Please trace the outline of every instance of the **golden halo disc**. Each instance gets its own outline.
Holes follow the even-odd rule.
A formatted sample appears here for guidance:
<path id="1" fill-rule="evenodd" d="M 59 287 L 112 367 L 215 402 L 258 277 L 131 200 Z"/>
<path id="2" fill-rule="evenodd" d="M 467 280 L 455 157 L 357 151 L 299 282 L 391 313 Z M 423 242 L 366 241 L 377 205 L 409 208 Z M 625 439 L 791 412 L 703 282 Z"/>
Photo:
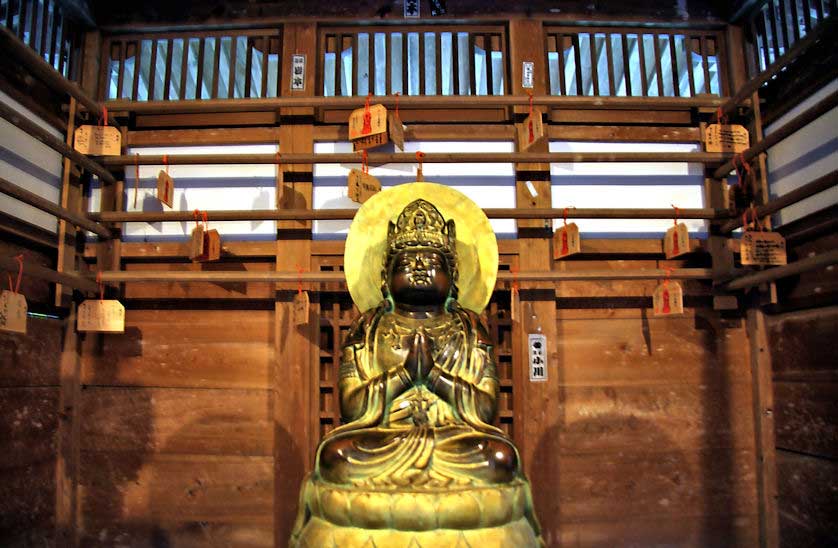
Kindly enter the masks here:
<path id="1" fill-rule="evenodd" d="M 458 302 L 465 308 L 480 314 L 488 303 L 495 286 L 498 266 L 498 250 L 495 234 L 484 212 L 469 198 L 457 190 L 440 184 L 427 182 L 413 182 L 392 187 L 378 193 L 365 202 L 357 212 L 350 227 L 345 246 L 344 267 L 348 288 L 354 302 L 362 312 L 377 306 L 383 299 L 381 288 L 387 242 L 388 221 L 395 222 L 406 205 L 420 198 L 432 203 L 440 212 L 445 220 L 454 219 L 456 231 L 456 246 L 459 275 L 458 280 L 459 295 Z"/>

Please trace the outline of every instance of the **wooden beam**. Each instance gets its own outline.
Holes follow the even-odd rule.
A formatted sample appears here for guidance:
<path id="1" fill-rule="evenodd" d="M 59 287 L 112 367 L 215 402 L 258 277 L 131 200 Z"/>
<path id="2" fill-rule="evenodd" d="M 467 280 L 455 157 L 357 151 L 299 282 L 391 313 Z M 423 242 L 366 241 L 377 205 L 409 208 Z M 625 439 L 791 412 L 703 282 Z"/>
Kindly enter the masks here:
<path id="1" fill-rule="evenodd" d="M 838 92 L 834 92 L 771 133 L 741 153 L 743 161 L 749 161 L 769 148 L 812 122 L 838 105 Z M 732 159 L 716 169 L 713 175 L 717 178 L 724 178 L 735 168 Z"/>
<path id="2" fill-rule="evenodd" d="M 72 212 L 67 209 L 49 201 L 39 195 L 26 190 L 16 185 L 5 179 L 0 178 L 0 192 L 12 197 L 34 207 L 57 217 L 60 219 L 70 222 L 78 227 L 91 231 L 104 238 L 112 238 L 111 230 L 91 220 L 84 216 Z"/>
<path id="3" fill-rule="evenodd" d="M 838 182 L 838 169 L 833 171 L 820 177 L 760 206 L 756 207 L 756 216 L 760 218 L 765 217 L 783 209 L 800 201 L 835 186 Z M 734 216 L 728 222 L 721 226 L 720 231 L 723 233 L 729 233 L 743 225 L 741 216 Z"/>
<path id="4" fill-rule="evenodd" d="M 64 284 L 71 287 L 85 291 L 98 291 L 98 286 L 96 282 L 88 277 L 83 276 L 78 273 L 60 273 L 54 270 L 36 264 L 26 263 L 24 267 L 26 275 L 52 282 Z M 12 271 L 17 272 L 19 266 L 16 260 L 12 257 L 4 257 L 0 256 L 0 270 Z"/>
<path id="5" fill-rule="evenodd" d="M 282 221 L 345 220 L 354 219 L 357 209 L 279 209 L 277 210 L 223 210 L 207 211 L 207 220 L 212 221 L 262 221 L 275 220 Z M 674 218 L 675 212 L 672 208 L 643 209 L 639 208 L 571 208 L 566 211 L 566 217 L 570 219 L 667 219 Z M 90 219 L 103 222 L 174 222 L 193 221 L 194 213 L 190 211 L 138 212 L 104 211 L 99 213 L 88 213 Z M 483 210 L 489 218 L 516 219 L 557 219 L 565 216 L 565 210 L 561 208 L 542 208 L 488 208 Z M 727 219 L 731 217 L 726 210 L 717 210 L 708 208 L 678 209 L 678 219 Z M 282 155 L 283 164 L 286 158 Z"/>
<path id="6" fill-rule="evenodd" d="M 820 254 L 807 257 L 783 266 L 779 266 L 766 270 L 756 272 L 739 277 L 725 284 L 724 288 L 729 291 L 734 290 L 743 289 L 775 281 L 782 278 L 793 276 L 838 264 L 838 250 L 832 250 Z"/>
<path id="7" fill-rule="evenodd" d="M 153 270 L 101 271 L 102 282 L 113 283 L 154 282 L 212 282 L 216 283 L 247 282 L 281 283 L 285 284 L 312 283 L 343 282 L 345 278 L 344 272 L 336 271 L 313 272 L 309 271 L 298 272 L 295 265 L 294 270 L 276 271 L 175 271 Z M 522 271 L 515 274 L 508 271 L 499 271 L 497 278 L 497 282 L 526 281 L 551 283 L 561 281 L 637 280 L 651 280 L 667 278 L 690 280 L 706 280 L 713 279 L 711 269 L 701 268 L 684 268 L 671 270 L 663 269 L 589 270 L 567 271 Z M 90 286 L 97 287 L 93 275 L 87 277 L 75 275 L 79 278 L 90 281 Z M 12 259 L 4 259 L 0 266 L 18 264 Z"/>
<path id="8" fill-rule="evenodd" d="M 680 162 L 711 164 L 721 164 L 733 157 L 729 154 L 698 152 L 579 152 L 498 152 L 494 153 L 427 153 L 423 159 L 425 163 L 515 163 L 523 162 L 538 163 L 611 162 Z M 173 165 L 277 164 L 276 154 L 185 154 L 168 156 L 168 164 Z M 360 153 L 282 153 L 282 164 L 360 164 Z M 136 155 L 102 157 L 102 164 L 109 167 L 133 165 L 138 161 L 140 165 L 163 165 L 163 155 L 141 155 L 138 160 Z M 415 153 L 370 153 L 367 158 L 370 165 L 393 163 L 415 164 Z"/>
<path id="9" fill-rule="evenodd" d="M 7 56 L 16 61 L 19 65 L 24 66 L 51 88 L 59 92 L 65 93 L 74 98 L 87 109 L 99 117 L 103 116 L 102 106 L 81 89 L 77 84 L 65 78 L 35 52 L 24 44 L 11 31 L 4 27 L 0 27 L 0 47 Z M 109 124 L 119 128 L 118 124 L 113 118 L 109 118 Z"/>
<path id="10" fill-rule="evenodd" d="M 290 97 L 247 99 L 211 99 L 199 101 L 144 101 L 140 102 L 123 100 L 107 101 L 105 105 L 109 111 L 139 114 L 168 114 L 275 111 L 284 107 L 336 108 L 350 110 L 363 107 L 366 98 L 353 96 L 308 97 L 295 95 Z M 689 97 L 602 97 L 537 95 L 533 99 L 533 105 L 570 109 L 579 108 L 613 110 L 689 110 L 697 108 L 718 108 L 727 98 L 711 96 Z M 400 108 L 416 108 L 481 109 L 492 107 L 526 106 L 530 102 L 527 96 L 513 95 L 461 96 L 454 95 L 438 96 L 402 96 L 398 99 Z M 391 108 L 395 108 L 396 96 L 374 96 L 374 102 Z M 544 56 L 540 55 L 532 60 L 537 63 Z"/>
<path id="11" fill-rule="evenodd" d="M 75 163 L 87 169 L 105 182 L 115 182 L 116 180 L 110 172 L 86 156 L 74 150 L 63 141 L 30 120 L 22 116 L 19 112 L 4 104 L 0 103 L 0 116 L 12 124 L 59 153 L 63 156 L 70 159 Z"/>

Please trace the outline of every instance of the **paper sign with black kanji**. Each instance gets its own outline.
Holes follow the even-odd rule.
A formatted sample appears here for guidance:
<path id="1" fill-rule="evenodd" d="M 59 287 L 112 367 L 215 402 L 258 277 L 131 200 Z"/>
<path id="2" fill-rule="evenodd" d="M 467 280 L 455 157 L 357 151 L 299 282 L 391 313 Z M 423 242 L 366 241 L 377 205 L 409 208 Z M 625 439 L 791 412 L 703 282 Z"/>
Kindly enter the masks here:
<path id="1" fill-rule="evenodd" d="M 14 292 L 9 290 L 3 290 L 0 296 L 0 331 L 5 331 L 25 334 L 27 326 L 27 317 L 28 309 L 26 300 L 23 294 Z"/>
<path id="2" fill-rule="evenodd" d="M 774 232 L 756 231 L 748 231 L 743 234 L 740 243 L 741 265 L 761 265 L 766 266 L 787 264 L 786 242 L 782 235 Z"/>
<path id="3" fill-rule="evenodd" d="M 678 315 L 684 313 L 683 302 L 683 291 L 679 283 L 671 280 L 658 285 L 653 294 L 653 316 L 659 316 Z"/>
<path id="4" fill-rule="evenodd" d="M 574 223 L 569 223 L 558 228 L 554 234 L 554 259 L 561 259 L 577 253 L 581 253 L 581 241 L 578 226 Z"/>
<path id="5" fill-rule="evenodd" d="M 82 302 L 78 308 L 77 329 L 81 332 L 124 333 L 125 315 L 125 310 L 122 304 L 117 300 L 109 300 L 93 299 Z"/>
<path id="6" fill-rule="evenodd" d="M 663 244 L 665 256 L 669 259 L 677 257 L 686 254 L 690 252 L 689 241 L 689 232 L 687 226 L 683 223 L 679 223 L 666 231 Z"/>

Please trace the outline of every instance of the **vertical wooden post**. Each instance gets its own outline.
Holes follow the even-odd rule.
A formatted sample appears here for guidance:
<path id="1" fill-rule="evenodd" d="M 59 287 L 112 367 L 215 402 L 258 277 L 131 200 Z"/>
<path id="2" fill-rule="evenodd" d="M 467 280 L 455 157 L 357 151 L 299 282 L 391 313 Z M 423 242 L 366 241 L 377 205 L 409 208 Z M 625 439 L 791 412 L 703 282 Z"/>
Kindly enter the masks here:
<path id="1" fill-rule="evenodd" d="M 57 260 L 56 268 L 59 273 L 67 270 L 74 271 L 76 267 L 75 262 L 75 240 L 76 228 L 71 226 L 71 232 L 68 237 L 68 222 L 60 219 L 58 225 Z M 80 203 L 81 192 L 77 185 L 71 185 L 71 174 L 73 166 L 70 160 L 65 157 L 62 163 L 62 186 L 60 199 L 62 207 L 78 211 Z M 77 104 L 75 98 L 70 97 L 69 110 L 66 138 L 66 144 L 72 147 L 74 135 Z M 72 290 L 65 288 L 60 284 L 56 284 L 55 295 L 55 303 L 58 307 L 68 304 Z M 74 196 L 71 201 L 71 192 Z"/>
<path id="2" fill-rule="evenodd" d="M 65 321 L 64 334 L 60 359 L 60 378 L 56 470 L 56 545 L 70 547 L 78 546 L 78 488 L 80 423 L 78 414 L 78 405 L 80 401 L 80 377 L 81 361 L 79 351 L 79 336 L 76 330 L 76 304 L 70 303 L 70 312 Z"/>
<path id="3" fill-rule="evenodd" d="M 313 425 L 319 420 L 313 397 L 317 390 L 314 363 L 319 322 L 313 305 L 308 325 L 294 326 L 292 319 L 292 300 L 298 284 L 277 284 L 275 308 L 275 356 L 273 403 L 275 432 L 274 463 L 275 476 L 274 495 L 275 546 L 287 546 L 296 514 L 299 489 L 304 476 L 311 468 L 313 461 L 312 449 L 319 436 Z M 316 65 L 316 25 L 312 23 L 285 24 L 283 31 L 280 86 L 282 96 L 314 96 L 314 72 Z M 284 221 L 277 223 L 277 271 L 309 271 L 311 267 L 311 221 Z M 313 152 L 313 108 L 295 109 L 281 109 L 280 153 Z M 277 180 L 277 192 L 283 186 L 279 208 L 312 208 L 312 165 L 282 165 Z M 306 55 L 306 82 L 304 90 L 291 92 L 291 56 L 296 53 Z"/>
<path id="4" fill-rule="evenodd" d="M 751 307 L 747 313 L 747 323 L 753 391 L 753 407 L 757 456 L 756 468 L 760 535 L 760 547 L 765 548 L 776 548 L 779 544 L 779 533 L 777 501 L 776 454 L 775 429 L 773 411 L 772 367 L 767 338 L 765 315 L 758 307 Z"/>
<path id="5" fill-rule="evenodd" d="M 534 489 L 536 511 L 539 516 L 552 516 L 555 521 L 559 515 L 558 499 L 553 490 L 558 484 L 558 436 L 552 435 L 559 424 L 560 412 L 560 377 L 558 360 L 555 291 L 552 284 L 535 283 L 520 291 L 520 320 L 513 324 L 513 364 L 515 441 L 521 454 L 525 471 L 533 485 L 550 485 L 553 489 Z M 524 95 L 530 90 L 535 96 L 545 93 L 546 81 L 543 28 L 540 21 L 525 19 L 510 20 L 510 60 L 512 67 L 512 80 L 510 88 L 513 94 Z M 552 269 L 552 219 L 539 220 L 519 220 L 517 224 L 520 247 L 518 268 L 523 271 Z M 519 208 L 551 207 L 550 164 L 523 163 L 516 165 L 516 201 Z M 547 337 L 547 382 L 530 382 L 529 374 L 528 334 L 541 331 Z M 535 79 L 532 90 L 522 88 L 523 62 L 533 62 Z M 549 145 L 546 140 L 528 150 L 539 152 L 549 151 Z M 519 119 L 530 109 L 526 106 L 513 109 Z M 545 529 L 547 543 L 551 533 Z M 522 150 L 521 143 L 517 143 L 517 149 Z"/>

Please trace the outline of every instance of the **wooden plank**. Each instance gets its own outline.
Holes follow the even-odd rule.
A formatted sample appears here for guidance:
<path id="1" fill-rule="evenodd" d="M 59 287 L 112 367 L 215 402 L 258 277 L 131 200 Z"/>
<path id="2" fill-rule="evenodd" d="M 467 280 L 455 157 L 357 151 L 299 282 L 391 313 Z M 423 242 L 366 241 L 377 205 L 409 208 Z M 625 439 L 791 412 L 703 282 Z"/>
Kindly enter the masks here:
<path id="1" fill-rule="evenodd" d="M 214 46 L 213 69 L 212 84 L 209 98 L 214 99 L 218 98 L 219 73 L 220 67 L 221 37 L 217 36 L 213 38 Z"/>
<path id="2" fill-rule="evenodd" d="M 469 95 L 478 95 L 478 86 L 476 70 L 475 55 L 477 35 L 473 32 L 468 32 L 468 60 L 469 88 L 466 94 Z"/>
<path id="3" fill-rule="evenodd" d="M 351 50 L 352 48 L 351 57 L 352 61 L 351 84 L 351 95 L 360 95 L 358 85 L 358 77 L 360 69 L 359 66 L 359 57 L 358 34 L 359 33 L 355 32 L 351 34 Z"/>
<path id="4" fill-rule="evenodd" d="M 54 534 L 55 514 L 55 505 L 54 494 L 55 490 L 54 461 L 46 460 L 10 469 L 0 468 L 0 543 L 9 547 L 22 546 L 55 546 L 59 545 Z"/>
<path id="5" fill-rule="evenodd" d="M 179 90 L 178 100 L 188 100 L 187 94 L 188 76 L 190 68 L 189 57 L 190 48 L 189 45 L 189 37 L 184 37 L 182 40 L 182 51 Z M 193 59 L 192 65 L 195 64 Z"/>
<path id="6" fill-rule="evenodd" d="M 605 36 L 606 51 L 609 88 L 609 96 L 616 96 L 615 74 L 614 67 L 613 51 L 610 33 L 606 33 Z"/>
<path id="7" fill-rule="evenodd" d="M 203 284 L 160 282 L 125 283 L 124 297 L 128 299 L 147 299 L 154 300 L 177 299 L 208 299 L 213 298 L 236 299 L 250 299 L 269 298 L 273 297 L 273 291 L 270 283 L 207 283 Z M 218 270 L 263 271 L 273 270 L 273 265 L 264 262 L 242 263 L 206 263 L 196 265 L 191 263 L 179 264 L 154 263 L 150 264 L 127 264 L 125 270 L 182 271 L 214 271 Z"/>
<path id="8" fill-rule="evenodd" d="M 0 387 L 29 386 L 58 386 L 59 380 L 57 363 L 60 355 L 63 330 L 63 321 L 59 320 L 29 317 L 28 322 L 28 333 L 25 335 L 0 332 Z"/>
<path id="9" fill-rule="evenodd" d="M 655 70 L 657 78 L 658 96 L 664 96 L 662 62 L 662 57 L 660 49 L 660 34 L 652 34 L 654 48 L 655 64 Z"/>
<path id="10" fill-rule="evenodd" d="M 563 378 L 556 379 L 561 386 L 562 400 L 556 403 L 561 420 L 556 427 L 554 446 L 562 456 L 588 456 L 619 455 L 636 451 L 653 453 L 672 451 L 674 446 L 688 452 L 709 449 L 742 450 L 753 456 L 753 420 L 748 410 L 750 402 L 750 382 L 727 382 L 726 377 L 736 375 L 702 371 L 694 373 L 697 368 L 690 362 L 684 366 L 690 378 L 682 381 L 675 375 L 674 367 L 651 365 L 662 374 L 658 379 L 645 381 L 651 374 L 638 372 L 637 379 L 628 378 L 631 385 L 620 385 L 621 379 L 608 384 L 608 377 L 597 376 L 594 386 L 569 385 Z M 567 364 L 575 370 L 567 375 L 558 367 L 551 368 L 547 374 L 563 377 L 579 375 L 580 361 Z M 560 346 L 558 366 L 565 365 L 566 349 Z M 606 368 L 595 364 L 596 372 L 608 374 Z M 626 367 L 619 367 L 617 375 L 625 376 Z M 699 378 L 702 372 L 707 379 Z"/>
<path id="11" fill-rule="evenodd" d="M 451 50 L 452 54 L 452 66 L 453 70 L 452 91 L 451 95 L 455 96 L 460 95 L 460 84 L 459 55 L 459 42 L 458 33 L 455 31 L 451 32 L 452 40 Z"/>
<path id="12" fill-rule="evenodd" d="M 184 242 L 159 242 L 155 243 L 139 242 L 129 242 L 122 245 L 122 257 L 127 260 L 141 258 L 167 259 L 188 257 L 188 244 Z M 245 241 L 222 243 L 222 256 L 242 258 L 255 257 L 268 257 L 275 255 L 275 242 Z M 101 244 L 88 242 L 85 246 L 85 258 L 96 257 L 96 248 Z"/>
<path id="13" fill-rule="evenodd" d="M 711 90 L 710 79 L 709 62 L 708 37 L 703 35 L 700 38 L 700 43 L 702 64 L 704 75 L 704 93 L 708 94 L 712 93 Z"/>
<path id="14" fill-rule="evenodd" d="M 649 87 L 645 54 L 644 37 L 642 32 L 638 32 L 637 37 L 638 56 L 640 63 L 641 87 L 641 96 L 645 97 L 649 97 Z"/>
<path id="15" fill-rule="evenodd" d="M 169 38 L 166 42 L 166 51 L 165 68 L 164 79 L 163 100 L 169 100 L 170 96 L 171 81 L 173 60 L 173 39 Z"/>
<path id="16" fill-rule="evenodd" d="M 690 116 L 689 112 L 683 111 L 637 110 L 625 110 L 618 112 L 608 112 L 600 110 L 576 109 L 552 109 L 550 113 L 550 120 L 554 123 L 589 123 L 602 125 L 620 123 L 648 124 L 646 125 L 659 124 L 688 125 Z"/>
<path id="17" fill-rule="evenodd" d="M 81 376 L 83 384 L 111 386 L 234 388 L 268 388 L 270 365 L 274 357 L 273 343 L 270 337 L 271 315 L 269 311 L 240 310 L 210 310 L 202 311 L 172 310 L 160 311 L 153 321 L 147 320 L 148 312 L 130 310 L 126 311 L 126 333 L 86 338 L 82 355 L 83 367 Z M 228 329 L 228 325 L 236 325 L 236 329 Z"/>
<path id="18" fill-rule="evenodd" d="M 254 39 L 248 37 L 247 39 L 245 67 L 245 73 L 244 96 L 246 98 L 250 98 L 251 96 L 252 75 L 253 49 L 253 43 Z"/>
<path id="19" fill-rule="evenodd" d="M 674 33 L 666 35 L 669 44 L 673 91 L 675 97 L 681 97 L 680 89 L 679 76 L 680 72 L 678 66 L 676 51 L 676 42 Z"/>
<path id="20" fill-rule="evenodd" d="M 689 142 L 696 143 L 701 141 L 700 129 L 696 127 L 654 126 L 589 125 L 578 125 L 564 124 L 560 127 L 552 126 L 548 127 L 548 134 L 551 139 L 563 139 L 575 141 L 644 142 Z"/>
<path id="21" fill-rule="evenodd" d="M 151 51 L 149 71 L 149 75 L 147 84 L 148 94 L 147 96 L 149 101 L 155 100 L 156 98 L 154 92 L 156 81 L 157 57 L 157 40 L 153 39 L 151 41 Z"/>
<path id="22" fill-rule="evenodd" d="M 119 452 L 82 452 L 80 494 L 82 536 L 84 545 L 112 545 L 116 542 L 145 545 L 151 538 L 184 539 L 183 545 L 214 545 L 217 541 L 223 545 L 270 545 L 273 521 L 273 459 L 262 457 L 207 456 L 201 455 L 157 455 L 151 458 Z M 243 543 L 235 541 L 240 535 Z"/>
<path id="23" fill-rule="evenodd" d="M 90 387 L 82 392 L 81 413 L 85 418 L 81 428 L 81 450 L 86 451 L 128 451 L 138 453 L 172 453 L 214 455 L 273 456 L 273 419 L 270 415 L 270 392 L 266 390 L 203 389 L 199 390 L 159 388 L 118 389 Z"/>
<path id="24" fill-rule="evenodd" d="M 778 451 L 777 458 L 778 480 L 778 503 L 780 510 L 780 539 L 783 546 L 826 546 L 833 545 L 836 539 L 835 516 L 835 492 L 838 487 L 838 463 L 833 460 L 821 459 L 785 451 Z"/>
<path id="25" fill-rule="evenodd" d="M 199 47 L 197 59 L 196 86 L 196 99 L 202 99 L 203 87 L 203 69 L 205 61 L 205 50 L 206 38 L 201 37 L 199 43 Z M 264 78 L 264 70 L 263 72 L 263 80 Z"/>
<path id="26" fill-rule="evenodd" d="M 589 43 L 591 67 L 592 95 L 596 96 L 600 96 L 598 66 L 598 54 L 596 46 L 596 42 L 595 33 L 587 33 L 589 38 Z"/>
<path id="27" fill-rule="evenodd" d="M 685 52 L 685 57 L 687 61 L 687 70 L 689 85 L 689 91 L 690 97 L 694 97 L 696 95 L 696 91 L 694 73 L 694 63 L 692 55 L 693 48 L 692 46 L 693 38 L 690 34 L 686 34 L 684 42 Z"/>
<path id="28" fill-rule="evenodd" d="M 3 450 L 0 454 L 0 471 L 7 472 L 23 469 L 32 464 L 53 462 L 56 455 L 56 440 L 59 420 L 58 413 L 59 387 L 17 387 L 15 388 L 0 388 L 0 439 L 3 439 Z"/>
<path id="29" fill-rule="evenodd" d="M 745 358 L 740 351 L 745 331 L 739 326 L 726 326 L 720 323 L 711 324 L 712 314 L 691 318 L 650 318 L 650 312 L 637 311 L 630 317 L 607 318 L 617 316 L 613 311 L 604 311 L 603 318 L 587 317 L 579 313 L 561 313 L 556 329 L 559 339 L 555 342 L 558 361 L 554 369 L 560 376 L 556 380 L 564 386 L 641 386 L 667 385 L 675 382 L 691 384 L 712 383 L 719 386 L 728 383 L 748 383 L 748 373 L 743 370 Z M 738 403 L 749 404 L 750 397 L 741 396 Z"/>
<path id="30" fill-rule="evenodd" d="M 833 306 L 825 308 L 793 312 L 770 317 L 768 325 L 768 335 L 770 356 L 773 365 L 774 379 L 779 381 L 805 379 L 809 380 L 824 379 L 837 379 L 836 372 L 835 357 L 832 347 L 838 327 L 838 307 Z"/>
<path id="31" fill-rule="evenodd" d="M 626 90 L 626 96 L 633 96 L 633 92 L 631 82 L 631 70 L 628 40 L 628 33 L 623 32 L 621 35 L 623 62 L 623 75 L 625 80 Z"/>
<path id="32" fill-rule="evenodd" d="M 117 46 L 118 50 L 117 58 L 118 60 L 118 71 L 117 86 L 116 99 L 122 99 L 122 94 L 124 82 L 126 50 L 126 41 L 119 41 Z M 113 50 L 113 45 L 110 49 Z M 111 51 L 112 56 L 113 51 Z"/>
<path id="33" fill-rule="evenodd" d="M 260 97 L 263 98 L 267 97 L 267 91 L 268 73 L 267 69 L 268 65 L 268 57 L 270 49 L 269 47 L 270 39 L 267 35 L 262 40 L 262 56 L 261 63 L 262 61 L 261 79 L 261 92 Z"/>
<path id="34" fill-rule="evenodd" d="M 134 70 L 131 96 L 131 100 L 136 101 L 139 99 L 138 91 L 139 87 L 140 75 L 142 68 L 142 41 L 138 40 L 134 42 Z"/>
<path id="35" fill-rule="evenodd" d="M 229 72 L 228 79 L 228 89 L 227 98 L 231 99 L 235 98 L 235 85 L 237 61 L 237 37 L 235 34 L 230 37 Z"/>
<path id="36" fill-rule="evenodd" d="M 565 35 L 556 35 L 555 37 L 557 41 L 558 67 L 558 72 L 560 87 L 560 94 L 563 96 L 567 95 L 567 85 L 565 79 L 565 65 L 566 61 L 564 56 L 565 40 Z"/>
<path id="37" fill-rule="evenodd" d="M 618 546 L 623 547 L 646 546 L 693 546 L 697 547 L 710 545 L 731 546 L 756 546 L 759 542 L 755 516 L 748 515 L 708 516 L 670 516 L 663 520 L 653 516 L 624 518 L 620 516 L 612 515 L 606 520 L 571 522 L 562 522 L 556 531 L 547 530 L 542 532 L 549 546 L 563 547 L 596 546 Z"/>
<path id="38" fill-rule="evenodd" d="M 776 431 L 776 443 L 778 448 L 838 460 L 838 447 L 836 443 L 838 437 L 838 382 L 807 382 L 773 382 Z"/>
<path id="39" fill-rule="evenodd" d="M 557 455 L 551 459 L 562 469 L 561 490 L 559 496 L 547 489 L 534 490 L 535 506 L 543 516 L 544 510 L 538 503 L 550 497 L 560 499 L 560 518 L 554 527 L 566 522 L 601 520 L 603 516 L 619 516 L 623 519 L 636 517 L 666 519 L 670 516 L 739 515 L 752 515 L 756 513 L 753 480 L 752 452 L 726 449 L 685 450 L 673 439 L 659 439 L 657 451 L 649 452 L 640 448 L 629 452 L 579 456 Z M 725 531 L 716 531 L 720 539 L 725 537 Z M 542 453 L 538 453 L 538 457 L 547 457 Z"/>

